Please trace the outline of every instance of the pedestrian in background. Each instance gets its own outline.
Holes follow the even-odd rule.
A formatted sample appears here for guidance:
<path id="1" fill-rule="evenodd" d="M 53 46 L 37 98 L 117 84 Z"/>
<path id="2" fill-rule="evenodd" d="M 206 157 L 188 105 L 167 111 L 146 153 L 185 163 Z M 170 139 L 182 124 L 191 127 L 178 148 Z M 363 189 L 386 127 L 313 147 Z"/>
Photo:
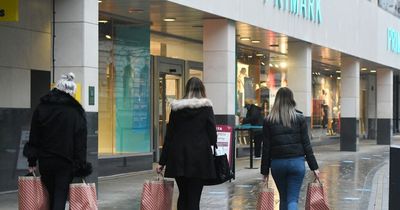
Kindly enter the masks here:
<path id="1" fill-rule="evenodd" d="M 308 128 L 305 118 L 300 112 L 295 109 L 296 105 L 292 92 L 289 88 L 283 87 L 278 90 L 272 110 L 264 122 L 263 129 L 265 140 L 263 146 L 263 151 L 261 165 L 261 174 L 264 175 L 264 181 L 268 181 L 269 170 L 271 167 L 272 176 L 277 186 L 280 197 L 280 210 L 297 210 L 298 200 L 300 190 L 305 173 L 305 159 L 317 178 L 319 177 L 318 165 L 313 152 L 308 134 Z"/>
<path id="2" fill-rule="evenodd" d="M 261 107 L 259 107 L 255 104 L 254 99 L 246 99 L 245 102 L 245 107 L 247 110 L 246 117 L 242 119 L 242 124 L 250 124 L 254 126 L 262 126 L 264 117 L 263 118 Z M 261 146 L 264 139 L 262 130 L 255 130 L 254 132 L 253 130 L 254 143 L 255 147 L 254 148 L 254 154 L 255 158 L 260 158 L 261 156 L 261 150 L 262 150 Z"/>
<path id="3" fill-rule="evenodd" d="M 193 77 L 187 83 L 184 98 L 180 100 L 173 101 L 171 104 L 171 111 L 165 139 L 157 171 L 160 174 L 165 167 L 165 177 L 175 178 L 179 189 L 178 210 L 199 210 L 200 199 L 203 187 L 203 180 L 215 179 L 216 175 L 211 146 L 216 146 L 217 138 L 215 119 L 211 101 L 207 99 L 204 85 L 200 79 Z"/>
<path id="4" fill-rule="evenodd" d="M 84 177 L 90 174 L 92 170 L 91 165 L 86 162 L 87 138 L 87 129 L 85 112 L 79 102 L 71 96 L 75 94 L 76 86 L 73 73 L 62 75 L 55 88 L 41 98 L 40 103 L 35 110 L 32 118 L 29 142 L 24 146 L 24 155 L 28 158 L 29 168 L 29 172 L 34 172 L 39 161 L 39 171 L 43 182 L 49 194 L 50 210 L 64 210 L 69 192 L 69 186 L 74 176 L 79 177 Z"/>

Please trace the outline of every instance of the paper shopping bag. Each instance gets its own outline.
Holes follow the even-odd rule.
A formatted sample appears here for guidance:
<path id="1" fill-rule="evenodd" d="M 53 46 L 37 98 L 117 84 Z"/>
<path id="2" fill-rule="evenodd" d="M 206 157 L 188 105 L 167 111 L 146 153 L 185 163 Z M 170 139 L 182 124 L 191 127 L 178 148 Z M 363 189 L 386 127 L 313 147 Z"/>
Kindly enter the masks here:
<path id="1" fill-rule="evenodd" d="M 96 188 L 94 183 L 86 183 L 83 179 L 83 183 L 76 183 L 70 184 L 69 195 L 69 209 L 72 210 L 98 210 L 97 201 Z"/>
<path id="2" fill-rule="evenodd" d="M 261 183 L 261 188 L 259 193 L 257 203 L 256 210 L 274 210 L 274 191 L 273 189 L 268 187 L 268 183 L 262 184 Z"/>
<path id="3" fill-rule="evenodd" d="M 174 185 L 174 181 L 166 180 L 163 178 L 155 180 L 146 180 L 143 186 L 141 205 L 141 210 L 171 210 L 172 208 L 173 191 Z"/>
<path id="4" fill-rule="evenodd" d="M 40 177 L 36 177 L 34 173 L 33 176 L 20 176 L 18 179 L 18 192 L 19 210 L 49 210 L 49 206 L 48 195 L 47 191 L 44 186 L 40 179 Z"/>
<path id="5" fill-rule="evenodd" d="M 314 182 L 308 184 L 307 194 L 306 197 L 306 201 L 305 210 L 329 210 L 329 208 L 327 198 L 325 192 L 324 194 L 323 184 L 318 180 L 320 179 L 315 179 Z"/>

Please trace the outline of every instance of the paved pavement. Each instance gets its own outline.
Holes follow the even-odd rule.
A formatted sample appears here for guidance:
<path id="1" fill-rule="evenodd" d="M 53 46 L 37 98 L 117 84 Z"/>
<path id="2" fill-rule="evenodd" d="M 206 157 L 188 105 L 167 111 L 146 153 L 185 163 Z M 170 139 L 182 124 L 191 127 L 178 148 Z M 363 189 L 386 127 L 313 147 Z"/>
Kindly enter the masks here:
<path id="1" fill-rule="evenodd" d="M 330 207 L 334 210 L 356 209 L 363 210 L 384 210 L 388 209 L 388 174 L 389 146 L 377 146 L 373 140 L 361 140 L 358 152 L 339 152 L 339 144 L 327 145 L 323 145 L 314 147 L 315 153 L 320 166 L 321 178 L 328 196 Z M 205 187 L 202 197 L 201 204 L 201 210 L 207 210 L 215 209 L 224 210 L 238 210 L 255 209 L 258 188 L 261 178 L 259 173 L 259 169 L 245 169 L 249 164 L 248 158 L 237 159 L 237 169 L 236 174 L 237 178 L 234 182 L 211 187 Z M 143 180 L 150 179 L 155 176 L 154 172 L 142 172 L 116 176 L 100 178 L 99 183 L 99 205 L 100 209 L 137 210 L 139 207 Z M 6 210 L 17 209 L 17 197 L 16 193 L 0 195 L 0 210 Z M 312 180 L 312 174 L 308 171 L 302 187 L 299 203 L 299 209 L 303 209 L 305 200 L 306 184 Z M 279 202 L 278 193 L 274 185 L 272 179 L 270 179 L 271 184 L 275 189 L 275 209 L 278 209 Z M 178 194 L 178 190 L 175 186 L 174 195 L 174 209 L 176 209 L 176 201 Z M 395 143 L 400 144 L 400 137 L 395 137 Z M 255 160 L 255 166 L 259 166 L 260 160 Z"/>

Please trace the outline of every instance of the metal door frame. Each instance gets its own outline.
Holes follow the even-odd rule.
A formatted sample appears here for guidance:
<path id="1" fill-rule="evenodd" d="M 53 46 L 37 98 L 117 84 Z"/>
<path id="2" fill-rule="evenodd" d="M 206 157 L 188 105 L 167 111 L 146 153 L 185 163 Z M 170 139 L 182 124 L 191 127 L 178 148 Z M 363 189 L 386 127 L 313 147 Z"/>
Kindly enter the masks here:
<path id="1" fill-rule="evenodd" d="M 179 86 L 181 89 L 181 93 L 182 95 L 185 79 L 185 61 L 180 59 L 169 58 L 160 56 L 152 56 L 153 61 L 151 74 L 152 76 L 152 87 L 153 85 L 152 94 L 152 107 L 153 111 L 152 118 L 152 135 L 153 137 L 151 143 L 152 143 L 151 147 L 153 151 L 153 161 L 158 162 L 160 157 L 159 142 L 159 130 L 162 128 L 159 128 L 159 80 L 160 76 L 163 76 L 165 82 L 165 75 L 167 74 L 179 76 L 182 78 Z M 166 119 L 166 116 L 163 116 L 164 120 Z M 164 111 L 167 107 L 163 107 Z"/>

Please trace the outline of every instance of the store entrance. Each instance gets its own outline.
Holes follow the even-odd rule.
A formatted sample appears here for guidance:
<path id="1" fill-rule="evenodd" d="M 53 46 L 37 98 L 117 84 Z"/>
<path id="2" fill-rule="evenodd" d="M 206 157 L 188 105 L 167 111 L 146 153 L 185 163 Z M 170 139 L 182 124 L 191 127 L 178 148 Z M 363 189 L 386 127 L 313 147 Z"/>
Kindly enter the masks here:
<path id="1" fill-rule="evenodd" d="M 156 163 L 159 159 L 164 142 L 166 132 L 166 128 L 169 121 L 169 117 L 171 112 L 171 108 L 170 104 L 173 100 L 180 99 L 183 93 L 183 75 L 185 66 L 185 62 L 182 60 L 163 57 L 154 57 L 154 74 L 159 76 L 155 78 L 154 91 L 154 124 L 154 135 L 153 142 L 154 160 Z"/>

